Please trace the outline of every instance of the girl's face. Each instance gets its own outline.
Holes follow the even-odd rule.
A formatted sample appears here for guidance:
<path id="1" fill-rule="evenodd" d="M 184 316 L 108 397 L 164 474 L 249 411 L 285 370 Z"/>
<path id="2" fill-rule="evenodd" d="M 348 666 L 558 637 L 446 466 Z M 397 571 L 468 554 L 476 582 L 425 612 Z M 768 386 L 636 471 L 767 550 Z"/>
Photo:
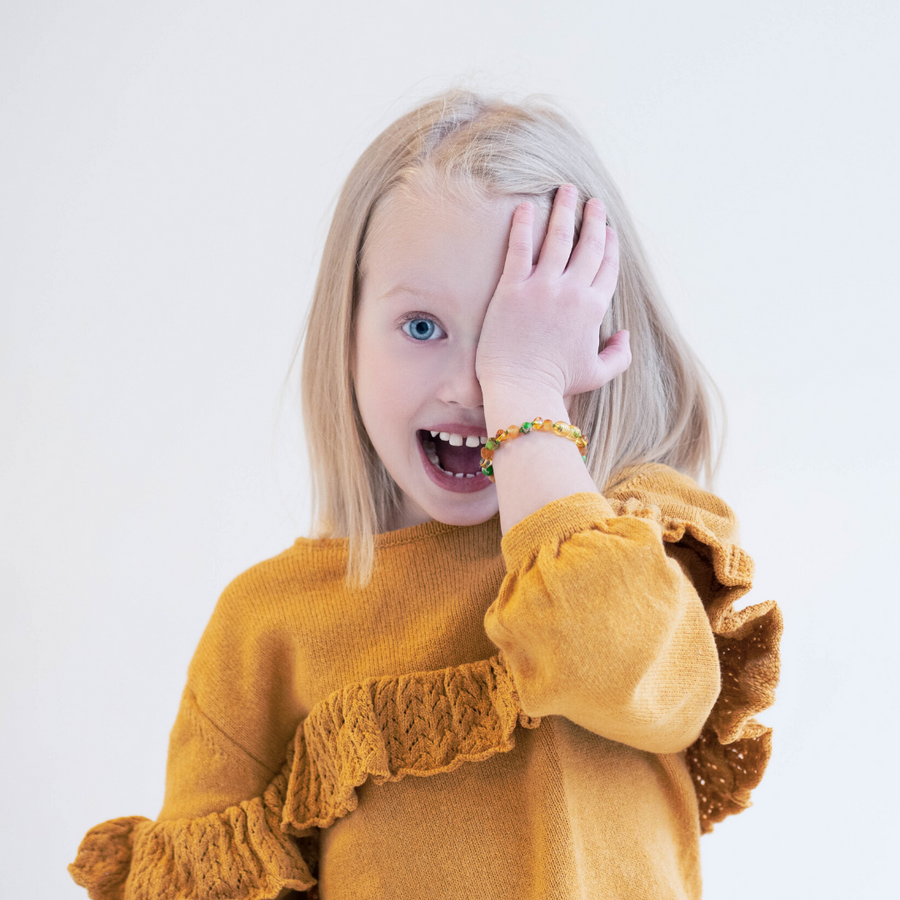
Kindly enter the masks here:
<path id="1" fill-rule="evenodd" d="M 487 436 L 481 388 L 475 373 L 476 350 L 485 313 L 502 273 L 513 212 L 520 199 L 502 196 L 483 203 L 417 193 L 409 197 L 395 191 L 378 206 L 370 223 L 371 237 L 362 262 L 352 366 L 353 379 L 361 417 L 379 458 L 402 491 L 404 504 L 397 529 L 434 520 L 455 525 L 474 525 L 485 521 L 499 511 L 495 486 L 479 472 L 480 449 Z M 534 246 L 537 259 L 544 227 L 536 216 Z"/>

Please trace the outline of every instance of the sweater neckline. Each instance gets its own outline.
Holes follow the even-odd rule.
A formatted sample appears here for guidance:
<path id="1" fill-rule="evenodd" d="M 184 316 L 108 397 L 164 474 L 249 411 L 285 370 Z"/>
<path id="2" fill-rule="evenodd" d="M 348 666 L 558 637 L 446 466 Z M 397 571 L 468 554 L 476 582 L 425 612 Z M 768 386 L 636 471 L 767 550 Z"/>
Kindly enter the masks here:
<path id="1" fill-rule="evenodd" d="M 418 542 L 453 533 L 460 535 L 475 535 L 480 529 L 486 535 L 495 529 L 499 530 L 499 511 L 485 522 L 469 526 L 461 526 L 444 523 L 435 520 L 374 535 L 375 550 L 379 549 Z M 299 537 L 294 542 L 294 546 L 309 548 L 317 547 L 335 549 L 349 549 L 350 538 L 346 537 L 325 538 Z"/>

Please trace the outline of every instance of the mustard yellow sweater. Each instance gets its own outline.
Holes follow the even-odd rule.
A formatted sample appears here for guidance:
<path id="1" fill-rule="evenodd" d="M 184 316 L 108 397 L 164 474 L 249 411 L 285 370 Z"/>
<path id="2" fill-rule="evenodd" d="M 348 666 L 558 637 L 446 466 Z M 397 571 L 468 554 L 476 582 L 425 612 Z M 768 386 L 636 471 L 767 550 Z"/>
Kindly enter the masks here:
<path id="1" fill-rule="evenodd" d="M 370 586 L 353 592 L 343 586 L 349 546 L 345 539 L 299 539 L 290 549 L 240 575 L 223 593 L 193 659 L 170 743 L 164 806 L 156 822 L 134 816 L 105 822 L 87 833 L 69 872 L 97 900 L 264 900 L 302 890 L 326 900 L 483 900 L 570 898 L 695 898 L 700 896 L 699 836 L 720 820 L 747 807 L 770 754 L 770 730 L 751 718 L 774 700 L 782 616 L 772 600 L 735 612 L 732 605 L 751 587 L 752 561 L 735 543 L 736 520 L 725 503 L 667 467 L 652 464 L 627 471 L 607 496 L 582 492 L 551 502 L 501 535 L 499 517 L 469 528 L 430 522 L 376 537 L 377 568 Z"/>

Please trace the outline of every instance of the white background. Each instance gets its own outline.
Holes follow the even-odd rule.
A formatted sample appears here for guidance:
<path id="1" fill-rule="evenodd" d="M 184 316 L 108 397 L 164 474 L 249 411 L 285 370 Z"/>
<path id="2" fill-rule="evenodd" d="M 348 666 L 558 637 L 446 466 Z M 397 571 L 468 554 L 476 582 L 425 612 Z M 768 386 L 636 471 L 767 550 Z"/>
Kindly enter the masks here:
<path id="1" fill-rule="evenodd" d="M 167 740 L 191 654 L 219 593 L 231 577 L 309 532 L 308 478 L 295 407 L 281 391 L 312 286 L 333 200 L 353 162 L 378 131 L 421 98 L 459 79 L 484 90 L 549 93 L 564 102 L 594 139 L 639 224 L 665 291 L 684 329 L 727 397 L 730 447 L 717 490 L 740 514 L 744 546 L 758 562 L 753 600 L 777 599 L 786 615 L 782 685 L 776 705 L 760 718 L 775 727 L 775 755 L 751 810 L 728 820 L 702 841 L 706 898 L 888 896 L 897 884 L 884 859 L 898 844 L 895 771 L 898 503 L 898 109 L 900 6 L 894 2 L 557 2 L 201 3 L 4 1 L 0 7 L 0 565 L 2 700 L 0 892 L 4 897 L 84 897 L 64 869 L 89 826 L 116 815 L 156 816 L 161 802 Z"/>

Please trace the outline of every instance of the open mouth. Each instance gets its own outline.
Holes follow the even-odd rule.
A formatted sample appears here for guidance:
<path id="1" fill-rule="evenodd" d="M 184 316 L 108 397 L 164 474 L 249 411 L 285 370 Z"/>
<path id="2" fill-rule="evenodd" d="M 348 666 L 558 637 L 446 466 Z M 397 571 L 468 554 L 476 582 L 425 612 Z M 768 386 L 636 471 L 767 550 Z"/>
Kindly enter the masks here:
<path id="1" fill-rule="evenodd" d="M 453 436 L 448 435 L 444 438 L 439 434 L 431 435 L 429 431 L 419 430 L 417 434 L 428 460 L 444 474 L 458 478 L 473 479 L 481 475 L 481 441 L 477 438 L 463 439 L 461 446 L 455 443 Z"/>

